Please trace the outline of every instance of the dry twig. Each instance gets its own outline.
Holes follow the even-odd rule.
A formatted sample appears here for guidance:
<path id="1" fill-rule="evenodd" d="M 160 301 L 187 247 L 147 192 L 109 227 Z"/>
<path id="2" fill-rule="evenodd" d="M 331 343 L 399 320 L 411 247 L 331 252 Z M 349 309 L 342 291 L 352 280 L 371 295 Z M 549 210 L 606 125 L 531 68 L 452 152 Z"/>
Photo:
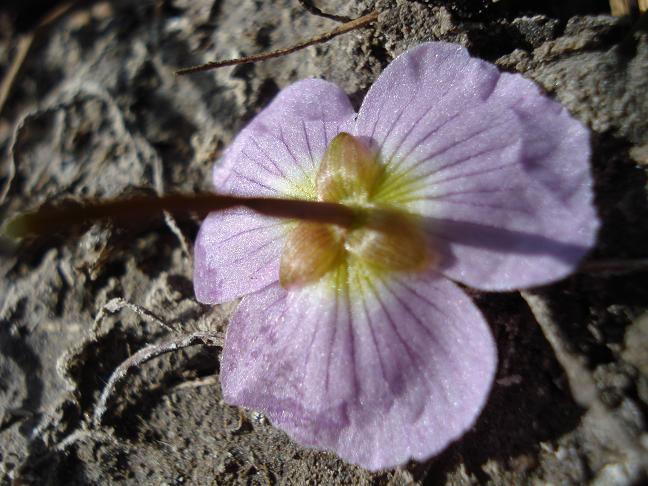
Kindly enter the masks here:
<path id="1" fill-rule="evenodd" d="M 170 230 L 177 238 L 186 257 L 191 258 L 191 253 L 188 240 L 181 230 L 172 214 L 168 211 L 164 211 L 164 220 L 167 226 Z M 163 164 L 157 152 L 151 146 L 151 150 L 155 153 L 152 164 L 153 168 L 153 177 L 155 190 L 158 196 L 163 196 L 165 192 L 163 170 Z M 157 9 L 162 7 L 159 1 L 156 7 L 156 15 L 160 14 Z"/>
<path id="2" fill-rule="evenodd" d="M 618 453 L 621 458 L 619 463 L 623 465 L 625 475 L 629 484 L 634 484 L 648 465 L 648 460 L 645 456 L 645 451 L 639 442 L 617 416 L 601 401 L 596 383 L 592 374 L 588 368 L 585 359 L 571 350 L 567 344 L 567 340 L 559 325 L 555 320 L 548 303 L 541 295 L 529 292 L 521 292 L 521 296 L 526 302 L 565 372 L 574 400 L 585 409 L 608 442 L 608 447 Z M 608 484 L 605 475 L 605 467 L 599 472 L 596 484 Z"/>
<path id="3" fill-rule="evenodd" d="M 169 340 L 156 345 L 149 345 L 134 354 L 117 367 L 109 379 L 101 395 L 93 416 L 94 424 L 98 426 L 101 424 L 104 416 L 107 411 L 107 403 L 111 396 L 116 385 L 126 377 L 131 369 L 136 368 L 153 359 L 167 353 L 177 351 L 189 347 L 197 345 L 217 346 L 222 347 L 222 339 L 213 332 L 197 332 L 192 334 Z"/>
<path id="4" fill-rule="evenodd" d="M 56 7 L 46 14 L 32 31 L 22 36 L 17 43 L 16 53 L 7 72 L 0 85 L 0 113 L 1 113 L 14 85 L 18 75 L 22 67 L 36 36 L 45 28 L 68 12 L 79 0 L 71 0 Z"/>
<path id="5" fill-rule="evenodd" d="M 630 259 L 594 260 L 584 263 L 579 270 L 579 273 L 592 274 L 598 274 L 615 275 L 642 272 L 648 272 L 648 258 L 642 259 Z"/>
<path id="6" fill-rule="evenodd" d="M 211 70 L 223 67 L 262 61 L 287 55 L 310 46 L 326 42 L 338 36 L 363 27 L 377 20 L 379 14 L 378 10 L 348 22 L 328 32 L 312 38 L 308 40 L 300 42 L 290 47 L 278 49 L 273 51 L 253 55 L 240 58 L 221 61 L 211 62 L 196 66 L 184 68 L 176 71 L 176 75 L 183 75 Z"/>
<path id="7" fill-rule="evenodd" d="M 95 318 L 92 330 L 92 333 L 96 336 L 98 332 L 100 324 L 107 314 L 117 312 L 123 308 L 126 308 L 131 310 L 144 320 L 154 323 L 171 332 L 179 332 L 180 330 L 170 325 L 157 315 L 151 311 L 143 307 L 131 303 L 121 298 L 113 298 L 101 307 Z"/>
<path id="8" fill-rule="evenodd" d="M 16 48 L 16 53 L 7 72 L 0 85 L 0 113 L 1 113 L 8 98 L 20 70 L 25 60 L 33 42 L 35 36 L 33 31 L 22 36 L 18 41 Z"/>
<path id="9" fill-rule="evenodd" d="M 642 12 L 646 11 L 648 8 L 648 0 L 609 0 L 609 2 L 612 16 L 622 16 L 629 15 L 633 13 Z"/>
<path id="10" fill-rule="evenodd" d="M 339 22 L 345 23 L 354 20 L 349 17 L 326 13 L 321 10 L 314 5 L 313 6 L 312 0 L 298 0 L 301 6 L 309 12 L 314 15 L 318 16 Z"/>
<path id="11" fill-rule="evenodd" d="M 211 386 L 215 385 L 219 383 L 219 379 L 218 375 L 210 375 L 190 381 L 186 381 L 179 384 L 173 387 L 172 391 L 176 391 L 188 389 L 192 389 L 207 386 Z"/>

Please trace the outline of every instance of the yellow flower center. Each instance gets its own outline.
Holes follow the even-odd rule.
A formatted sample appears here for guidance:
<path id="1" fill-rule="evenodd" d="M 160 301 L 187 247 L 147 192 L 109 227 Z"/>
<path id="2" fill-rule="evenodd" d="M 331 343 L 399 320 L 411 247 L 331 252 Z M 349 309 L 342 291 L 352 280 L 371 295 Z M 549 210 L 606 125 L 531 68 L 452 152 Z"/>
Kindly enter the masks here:
<path id="1" fill-rule="evenodd" d="M 377 272 L 418 271 L 425 269 L 437 260 L 431 249 L 420 218 L 407 212 L 399 201 L 416 183 L 404 174 L 390 174 L 380 162 L 377 156 L 356 137 L 344 132 L 337 135 L 328 146 L 314 180 L 314 191 L 300 190 L 319 201 L 340 203 L 351 207 L 358 214 L 358 224 L 352 228 L 344 228 L 320 223 L 300 222 L 290 228 L 280 262 L 280 283 L 285 288 L 311 283 L 342 267 L 361 266 Z"/>

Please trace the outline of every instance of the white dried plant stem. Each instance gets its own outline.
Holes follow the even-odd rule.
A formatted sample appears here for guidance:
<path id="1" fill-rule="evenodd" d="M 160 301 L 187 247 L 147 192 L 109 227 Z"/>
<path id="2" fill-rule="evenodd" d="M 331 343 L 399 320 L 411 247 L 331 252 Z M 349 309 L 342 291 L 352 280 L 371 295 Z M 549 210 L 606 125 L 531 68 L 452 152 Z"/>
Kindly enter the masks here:
<path id="1" fill-rule="evenodd" d="M 92 335 L 97 336 L 101 323 L 106 316 L 117 312 L 124 308 L 131 310 L 144 320 L 157 325 L 171 332 L 176 333 L 181 330 L 169 324 L 159 316 L 151 311 L 143 307 L 129 302 L 122 298 L 113 298 L 101 307 L 95 318 L 92 330 Z"/>
<path id="2" fill-rule="evenodd" d="M 117 367 L 109 379 L 101 395 L 94 412 L 93 421 L 95 425 L 99 426 L 102 422 L 104 416 L 107 411 L 107 403 L 111 396 L 116 385 L 126 377 L 131 369 L 139 367 L 150 360 L 167 353 L 173 352 L 196 345 L 218 346 L 222 347 L 223 343 L 221 338 L 214 333 L 206 332 L 198 332 L 192 334 L 168 340 L 159 344 L 147 346 L 134 354 Z"/>

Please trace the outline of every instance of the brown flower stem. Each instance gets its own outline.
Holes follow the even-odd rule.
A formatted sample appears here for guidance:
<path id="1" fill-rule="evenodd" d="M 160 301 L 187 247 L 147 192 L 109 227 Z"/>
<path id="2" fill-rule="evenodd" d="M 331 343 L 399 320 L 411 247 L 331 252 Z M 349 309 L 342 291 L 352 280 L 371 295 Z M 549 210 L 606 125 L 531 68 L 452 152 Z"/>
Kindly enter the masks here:
<path id="1" fill-rule="evenodd" d="M 201 65 L 180 69 L 176 71 L 176 75 L 183 75 L 211 70 L 223 67 L 255 62 L 280 57 L 316 44 L 324 43 L 333 38 L 365 26 L 375 21 L 379 15 L 378 10 L 343 24 L 333 30 L 307 40 L 298 43 L 289 47 L 263 53 L 240 58 L 206 63 Z"/>
<path id="2" fill-rule="evenodd" d="M 359 216 L 355 210 L 341 204 L 315 201 L 256 197 L 244 197 L 204 193 L 191 195 L 181 194 L 172 194 L 159 197 L 151 196 L 140 196 L 57 206 L 43 207 L 34 212 L 20 215 L 9 222 L 4 229 L 5 235 L 16 239 L 31 235 L 43 235 L 57 232 L 82 223 L 100 220 L 107 220 L 117 224 L 130 224 L 144 222 L 156 216 L 161 216 L 164 210 L 176 215 L 186 215 L 193 213 L 204 215 L 212 211 L 218 211 L 236 207 L 245 207 L 263 215 L 332 224 L 344 227 L 350 227 L 356 224 Z"/>

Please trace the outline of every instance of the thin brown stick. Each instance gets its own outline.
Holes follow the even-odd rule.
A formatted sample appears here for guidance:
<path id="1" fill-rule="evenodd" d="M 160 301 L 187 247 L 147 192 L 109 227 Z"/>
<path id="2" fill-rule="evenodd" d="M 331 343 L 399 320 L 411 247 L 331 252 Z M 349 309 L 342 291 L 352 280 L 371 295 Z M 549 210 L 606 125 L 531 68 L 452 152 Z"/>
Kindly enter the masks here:
<path id="1" fill-rule="evenodd" d="M 338 36 L 363 27 L 375 21 L 379 15 L 379 11 L 375 11 L 346 23 L 328 32 L 298 43 L 290 47 L 278 49 L 273 51 L 253 55 L 240 58 L 221 61 L 211 62 L 196 66 L 184 68 L 176 71 L 176 75 L 183 75 L 211 70 L 223 67 L 262 61 L 287 55 L 310 46 L 326 42 Z"/>
<path id="2" fill-rule="evenodd" d="M 73 8 L 73 7 L 82 0 L 71 0 L 57 6 L 45 14 L 36 26 L 35 30 L 39 30 L 45 27 L 54 22 L 60 18 Z"/>
<path id="3" fill-rule="evenodd" d="M 30 31 L 30 33 L 23 35 L 19 40 L 16 47 L 16 53 L 7 72 L 0 85 L 0 113 L 2 113 L 5 104 L 8 99 L 17 77 L 30 49 L 34 39 L 34 33 Z"/>
<path id="4" fill-rule="evenodd" d="M 186 381 L 179 384 L 173 387 L 171 391 L 176 391 L 188 389 L 197 388 L 205 386 L 211 386 L 215 385 L 219 383 L 219 378 L 217 374 L 213 374 L 205 377 L 196 379 L 191 381 Z"/>
<path id="5" fill-rule="evenodd" d="M 312 0 L 298 0 L 301 6 L 305 9 L 311 14 L 332 20 L 344 23 L 352 21 L 353 19 L 349 17 L 326 13 L 321 10 L 312 3 Z"/>
<path id="6" fill-rule="evenodd" d="M 44 16 L 32 31 L 22 36 L 18 41 L 16 48 L 16 53 L 6 74 L 0 84 L 0 113 L 2 113 L 5 104 L 8 99 L 19 73 L 25 61 L 36 36 L 42 29 L 58 19 L 71 9 L 79 0 L 72 0 L 54 8 Z"/>
<path id="7" fill-rule="evenodd" d="M 622 16 L 646 12 L 648 9 L 648 0 L 609 0 L 609 2 L 612 16 Z"/>
<path id="8" fill-rule="evenodd" d="M 644 258 L 642 259 L 625 259 L 603 260 L 592 260 L 583 264 L 579 270 L 579 273 L 592 274 L 604 274 L 615 275 L 642 272 L 648 272 L 648 258 Z"/>
<path id="9" fill-rule="evenodd" d="M 633 11 L 636 12 L 638 8 L 637 0 L 609 0 L 610 8 L 612 16 L 621 16 L 630 15 Z"/>

